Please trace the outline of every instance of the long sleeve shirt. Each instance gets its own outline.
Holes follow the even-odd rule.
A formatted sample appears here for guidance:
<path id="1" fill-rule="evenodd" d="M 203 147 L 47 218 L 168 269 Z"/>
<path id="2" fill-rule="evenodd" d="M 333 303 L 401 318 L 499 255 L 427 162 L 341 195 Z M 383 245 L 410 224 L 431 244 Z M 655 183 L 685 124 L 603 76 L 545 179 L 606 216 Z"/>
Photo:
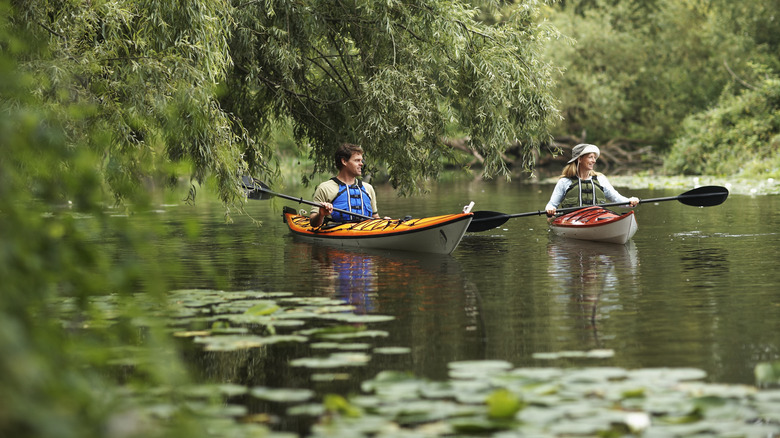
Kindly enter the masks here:
<path id="1" fill-rule="evenodd" d="M 560 178 L 557 183 L 554 189 L 550 199 L 546 205 L 545 210 L 558 207 L 563 200 L 567 191 L 573 182 L 568 178 Z M 629 198 L 622 195 L 613 187 L 605 175 L 599 173 L 598 177 L 598 181 L 601 186 L 608 201 L 613 202 L 629 202 Z M 591 180 L 590 176 L 589 178 L 585 179 L 587 181 Z"/>

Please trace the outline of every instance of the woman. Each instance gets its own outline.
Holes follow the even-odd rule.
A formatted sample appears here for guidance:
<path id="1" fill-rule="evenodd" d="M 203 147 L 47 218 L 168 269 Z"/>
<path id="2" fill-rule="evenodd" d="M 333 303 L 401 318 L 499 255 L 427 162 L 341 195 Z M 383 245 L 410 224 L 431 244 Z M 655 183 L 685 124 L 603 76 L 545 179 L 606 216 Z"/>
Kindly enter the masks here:
<path id="1" fill-rule="evenodd" d="M 620 194 L 609 182 L 605 175 L 594 171 L 594 166 L 600 154 L 599 148 L 591 144 L 578 144 L 572 150 L 572 157 L 564 168 L 560 178 L 555 187 L 552 195 L 545 209 L 549 217 L 555 215 L 557 208 L 565 208 L 603 204 L 607 202 L 624 202 L 633 207 L 639 203 L 639 199 L 635 197 L 627 198 Z"/>

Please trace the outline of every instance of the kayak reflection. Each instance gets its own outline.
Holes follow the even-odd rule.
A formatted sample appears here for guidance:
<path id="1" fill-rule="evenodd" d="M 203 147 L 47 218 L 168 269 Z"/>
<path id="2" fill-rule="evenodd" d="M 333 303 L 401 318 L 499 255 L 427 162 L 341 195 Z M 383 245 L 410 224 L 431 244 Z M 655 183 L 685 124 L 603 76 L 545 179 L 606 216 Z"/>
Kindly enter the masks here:
<path id="1" fill-rule="evenodd" d="M 377 327 L 390 332 L 395 345 L 424 345 L 437 351 L 436 355 L 418 356 L 416 352 L 403 360 L 411 361 L 405 365 L 428 375 L 446 375 L 448 362 L 461 358 L 484 358 L 486 338 L 480 296 L 475 285 L 464 273 L 457 259 L 452 256 L 395 251 L 343 249 L 302 242 L 291 242 L 286 259 L 288 263 L 294 260 L 296 265 L 287 268 L 311 273 L 307 277 L 315 279 L 311 293 L 340 299 L 353 305 L 356 313 L 391 315 L 396 318 Z"/>
<path id="2" fill-rule="evenodd" d="M 371 313 L 375 311 L 373 299 L 378 290 L 377 285 L 378 281 L 377 262 L 375 257 L 352 251 L 343 250 L 336 248 L 325 248 L 315 245 L 305 245 L 310 248 L 312 255 L 312 262 L 316 264 L 324 283 L 327 294 L 338 298 L 355 307 L 355 312 L 362 314 Z"/>
<path id="3" fill-rule="evenodd" d="M 597 321 L 608 316 L 609 311 L 619 308 L 618 292 L 636 284 L 636 276 L 638 272 L 639 260 L 635 244 L 631 241 L 624 245 L 616 245 L 608 243 L 592 242 L 561 238 L 552 238 L 547 248 L 550 259 L 548 271 L 559 302 L 566 302 L 571 304 L 568 311 L 573 320 L 578 322 L 583 332 L 591 331 L 595 348 L 601 348 L 597 325 Z"/>

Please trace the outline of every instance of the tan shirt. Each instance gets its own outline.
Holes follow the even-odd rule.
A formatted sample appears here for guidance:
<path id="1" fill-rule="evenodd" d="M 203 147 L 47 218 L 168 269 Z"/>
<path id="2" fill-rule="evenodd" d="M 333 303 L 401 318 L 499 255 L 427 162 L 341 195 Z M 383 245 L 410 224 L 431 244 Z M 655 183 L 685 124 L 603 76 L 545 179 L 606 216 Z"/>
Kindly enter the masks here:
<path id="1" fill-rule="evenodd" d="M 319 203 L 326 202 L 331 203 L 335 199 L 339 192 L 339 184 L 330 179 L 319 184 L 315 190 L 313 201 Z M 361 183 L 368 194 L 371 200 L 372 211 L 374 215 L 378 214 L 376 198 L 374 188 L 369 183 L 363 182 Z M 311 213 L 319 213 L 319 207 L 312 207 Z"/>

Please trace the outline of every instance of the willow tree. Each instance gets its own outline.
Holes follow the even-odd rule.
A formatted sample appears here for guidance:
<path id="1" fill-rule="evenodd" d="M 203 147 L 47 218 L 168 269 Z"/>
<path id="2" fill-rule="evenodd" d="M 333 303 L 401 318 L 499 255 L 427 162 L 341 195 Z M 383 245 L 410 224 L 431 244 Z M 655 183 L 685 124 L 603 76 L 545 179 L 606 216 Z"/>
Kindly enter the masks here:
<path id="1" fill-rule="evenodd" d="M 34 0 L 10 3 L 9 23 L 31 35 L 44 49 L 19 60 L 19 67 L 35 77 L 28 90 L 64 121 L 70 146 L 91 149 L 98 157 L 103 182 L 119 200 L 144 193 L 142 181 L 175 181 L 186 175 L 199 182 L 215 174 L 221 197 L 227 204 L 240 199 L 239 178 L 245 173 L 274 178 L 273 151 L 266 134 L 279 121 L 293 121 L 295 140 L 309 149 L 317 164 L 312 172 L 329 171 L 333 149 L 344 140 L 362 144 L 374 162 L 386 165 L 395 185 L 412 192 L 420 180 L 436 176 L 450 151 L 442 140 L 449 131 L 469 136 L 472 147 L 484 156 L 488 176 L 506 172 L 501 152 L 510 144 L 521 142 L 528 153 L 547 137 L 547 128 L 557 117 L 550 91 L 550 66 L 539 58 L 540 42 L 553 33 L 538 20 L 543 0 L 522 0 L 508 7 L 493 0 L 483 1 L 482 16 L 502 6 L 506 16 L 498 25 L 477 20 L 479 10 L 462 1 L 428 0 L 403 1 L 229 0 L 179 2 L 144 0 L 65 2 Z M 87 109 L 84 117 L 73 118 L 68 112 L 74 102 Z"/>
<path id="2" fill-rule="evenodd" d="M 291 120 L 296 141 L 309 150 L 316 164 L 311 173 L 331 171 L 333 150 L 344 141 L 363 145 L 371 162 L 385 164 L 393 184 L 404 192 L 414 192 L 422 179 L 435 177 L 452 151 L 443 142 L 448 133 L 457 132 L 469 138 L 470 146 L 484 157 L 485 173 L 490 176 L 505 174 L 507 169 L 501 153 L 511 144 L 519 142 L 524 146 L 525 164 L 531 164 L 531 151 L 547 139 L 548 127 L 558 119 L 551 91 L 551 67 L 540 58 L 541 42 L 555 33 L 538 19 L 545 2 L 533 0 L 520 0 L 508 6 L 496 1 L 482 2 L 482 11 L 463 1 L 439 0 L 377 1 L 367 0 L 280 0 L 234 3 L 236 24 L 230 43 L 233 64 L 222 103 L 226 109 L 237 115 L 254 135 L 259 135 L 277 120 Z M 499 13 L 499 6 L 504 17 L 498 24 L 487 24 L 476 17 Z"/>
<path id="3" fill-rule="evenodd" d="M 100 159 L 97 164 L 108 191 L 120 201 L 145 195 L 141 182 L 175 182 L 182 174 L 200 182 L 210 175 L 216 175 L 220 183 L 220 195 L 227 204 L 240 198 L 236 182 L 241 174 L 259 170 L 247 168 L 247 162 L 264 163 L 270 151 L 247 135 L 240 122 L 221 108 L 217 96 L 231 64 L 228 40 L 233 28 L 232 7 L 227 0 L 181 2 L 144 0 L 74 2 L 33 1 L 11 2 L 9 22 L 42 48 L 19 58 L 19 68 L 35 79 L 29 84 L 29 93 L 39 97 L 41 104 L 50 109 L 52 117 L 65 126 L 70 147 L 91 149 Z M 77 117 L 70 111 L 75 104 L 84 109 Z"/>

